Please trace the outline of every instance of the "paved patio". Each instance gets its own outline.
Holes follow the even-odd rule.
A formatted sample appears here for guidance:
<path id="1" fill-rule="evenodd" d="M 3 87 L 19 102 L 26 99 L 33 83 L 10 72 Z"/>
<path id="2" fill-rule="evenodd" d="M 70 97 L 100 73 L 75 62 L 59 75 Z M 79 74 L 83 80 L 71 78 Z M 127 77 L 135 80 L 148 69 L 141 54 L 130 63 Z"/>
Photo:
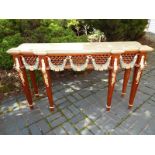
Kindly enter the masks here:
<path id="1" fill-rule="evenodd" d="M 148 60 L 148 66 L 143 73 L 139 88 L 136 96 L 133 109 L 131 111 L 127 109 L 128 105 L 129 95 L 131 83 L 129 83 L 127 93 L 124 98 L 121 97 L 121 93 L 123 74 L 121 70 L 117 76 L 117 81 L 114 94 L 113 93 L 112 108 L 110 112 L 105 111 L 106 106 L 107 86 L 107 72 L 99 72 L 93 71 L 89 73 L 76 75 L 71 72 L 69 72 L 63 77 L 56 78 L 53 82 L 53 87 L 55 106 L 55 111 L 51 113 L 48 109 L 48 101 L 47 96 L 35 101 L 35 109 L 31 111 L 29 109 L 27 106 L 27 102 L 23 94 L 21 94 L 12 98 L 12 97 L 0 103 L 0 134 L 10 134 L 29 135 L 27 134 L 39 135 L 43 134 L 48 135 L 64 135 L 68 134 L 72 135 L 76 134 L 89 135 L 95 135 L 111 134 L 115 135 L 132 134 L 155 134 L 155 52 L 150 52 Z M 41 90 L 41 94 L 42 92 L 45 90 Z"/>

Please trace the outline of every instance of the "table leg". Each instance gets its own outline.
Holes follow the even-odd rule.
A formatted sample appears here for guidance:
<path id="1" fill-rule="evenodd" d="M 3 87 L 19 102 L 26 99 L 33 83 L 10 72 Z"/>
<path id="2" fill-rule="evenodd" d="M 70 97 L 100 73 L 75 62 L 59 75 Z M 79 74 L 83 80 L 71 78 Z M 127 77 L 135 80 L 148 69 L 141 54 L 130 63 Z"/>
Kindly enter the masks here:
<path id="1" fill-rule="evenodd" d="M 53 95 L 51 86 L 50 71 L 48 70 L 46 70 L 46 66 L 47 60 L 43 58 L 41 59 L 42 65 L 42 70 L 41 68 L 42 72 L 42 73 L 45 85 L 46 89 L 47 97 L 48 95 L 49 102 L 50 108 L 49 106 L 50 110 L 50 111 L 54 111 L 54 106 L 53 97 L 52 93 Z"/>
<path id="2" fill-rule="evenodd" d="M 23 68 L 18 70 L 17 70 L 21 81 L 24 92 L 29 105 L 30 109 L 33 109 L 33 104 L 32 97 L 29 85 L 28 79 L 26 74 L 26 70 Z"/>
<path id="3" fill-rule="evenodd" d="M 134 71 L 132 84 L 131 89 L 129 102 L 128 107 L 130 109 L 132 108 L 134 100 L 136 93 L 140 80 L 144 66 L 145 63 L 144 58 L 145 60 L 145 55 L 141 55 L 143 54 L 139 55 L 137 60 L 136 65 L 134 68 Z"/>
<path id="4" fill-rule="evenodd" d="M 35 71 L 29 71 L 31 80 L 32 81 L 32 85 L 34 90 L 35 96 L 39 97 L 38 87 L 36 81 Z"/>
<path id="5" fill-rule="evenodd" d="M 19 56 L 14 56 L 15 66 L 16 69 L 19 75 L 19 79 L 20 78 L 23 89 L 24 92 L 29 105 L 30 109 L 33 109 L 33 104 L 31 92 L 29 86 L 28 78 L 27 77 L 26 73 L 26 69 L 25 69 L 21 60 L 21 57 Z"/>
<path id="6" fill-rule="evenodd" d="M 113 67 L 109 69 L 109 73 L 108 86 L 108 90 L 107 103 L 106 107 L 107 111 L 110 111 L 111 107 L 112 96 L 113 94 L 115 84 L 116 80 L 116 74 L 118 67 L 118 58 L 116 57 L 112 57 L 111 62 L 111 67 Z"/>
<path id="7" fill-rule="evenodd" d="M 122 97 L 126 94 L 126 90 L 129 78 L 130 78 L 130 75 L 131 69 L 125 69 L 124 77 L 123 82 L 122 93 Z"/>

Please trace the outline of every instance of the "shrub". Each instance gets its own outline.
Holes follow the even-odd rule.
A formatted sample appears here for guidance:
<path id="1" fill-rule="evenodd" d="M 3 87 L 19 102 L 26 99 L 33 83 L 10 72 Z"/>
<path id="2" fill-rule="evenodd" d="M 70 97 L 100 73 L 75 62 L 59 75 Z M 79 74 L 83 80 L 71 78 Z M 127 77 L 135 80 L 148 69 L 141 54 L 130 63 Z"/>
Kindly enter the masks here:
<path id="1" fill-rule="evenodd" d="M 145 29 L 148 23 L 148 20 L 142 19 L 144 20 L 138 19 L 111 19 L 113 20 L 105 19 L 100 19 L 98 20 L 95 19 L 91 20 L 84 20 L 84 23 L 90 26 L 91 27 L 98 29 L 103 32 L 104 32 L 106 37 L 107 37 L 107 41 L 112 41 L 129 40 L 136 40 L 140 38 L 144 33 L 144 29 Z"/>
<path id="2" fill-rule="evenodd" d="M 0 45 L 1 45 L 0 50 L 0 68 L 4 69 L 8 69 L 12 68 L 13 64 L 13 58 L 12 60 L 11 55 L 7 54 L 6 52 L 9 48 L 14 47 L 22 43 L 23 40 L 20 34 L 19 33 L 9 36 L 5 37 L 2 41 Z"/>
<path id="3" fill-rule="evenodd" d="M 10 55 L 5 52 L 10 48 L 15 47 L 22 43 L 27 42 L 33 43 L 34 42 L 38 43 L 43 42 L 82 42 L 87 41 L 87 37 L 82 35 L 83 36 L 77 36 L 71 28 L 67 26 L 67 20 L 0 20 L 0 68 L 3 69 L 11 69 L 13 65 L 13 61 Z"/>
<path id="4" fill-rule="evenodd" d="M 13 65 L 13 62 L 10 55 L 5 52 L 10 48 L 15 47 L 22 43 L 27 42 L 34 42 L 38 43 L 43 42 L 85 42 L 91 38 L 87 37 L 94 37 L 96 41 L 99 36 L 103 36 L 104 33 L 108 41 L 127 40 L 136 40 L 144 34 L 144 30 L 147 24 L 147 20 L 135 20 L 125 19 L 107 20 L 109 19 L 103 20 L 104 19 L 98 20 L 94 19 L 90 20 L 78 20 L 74 19 L 68 20 L 63 19 L 59 20 L 40 20 L 42 19 L 34 20 L 21 20 L 17 19 L 7 20 L 1 19 L 0 22 L 0 68 L 5 69 L 11 69 Z M 95 28 L 97 31 L 93 32 Z"/>

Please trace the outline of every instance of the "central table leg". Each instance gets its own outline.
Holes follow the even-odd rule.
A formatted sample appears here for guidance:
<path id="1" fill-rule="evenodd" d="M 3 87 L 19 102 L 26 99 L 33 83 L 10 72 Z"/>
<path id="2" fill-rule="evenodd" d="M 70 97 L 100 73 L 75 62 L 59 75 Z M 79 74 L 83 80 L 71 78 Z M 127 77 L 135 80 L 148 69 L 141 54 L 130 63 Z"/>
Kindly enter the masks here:
<path id="1" fill-rule="evenodd" d="M 140 56 L 139 54 L 136 65 L 134 69 L 133 79 L 131 89 L 129 103 L 128 108 L 131 109 L 133 105 L 134 100 L 136 93 L 140 80 L 142 74 L 143 68 L 144 70 L 145 61 L 146 60 L 144 60 L 146 56 L 141 54 Z"/>
<path id="2" fill-rule="evenodd" d="M 34 91 L 36 97 L 39 97 L 38 87 L 36 81 L 35 71 L 29 71 L 31 80 L 32 82 L 32 84 Z"/>
<path id="3" fill-rule="evenodd" d="M 49 102 L 50 108 L 49 106 L 50 110 L 50 111 L 54 111 L 54 106 L 53 97 L 52 93 L 53 95 L 52 91 L 51 86 L 50 71 L 48 70 L 46 70 L 46 66 L 45 62 L 46 58 L 45 60 L 43 59 L 41 60 L 42 64 L 42 73 L 45 85 L 46 89 L 47 97 L 48 95 Z"/>
<path id="4" fill-rule="evenodd" d="M 124 77 L 123 82 L 122 94 L 122 98 L 126 93 L 126 90 L 129 78 L 130 78 L 130 75 L 131 69 L 125 69 Z"/>
<path id="5" fill-rule="evenodd" d="M 107 111 L 110 111 L 111 107 L 111 102 L 113 93 L 116 80 L 116 74 L 118 67 L 118 57 L 112 57 L 111 62 L 111 67 L 113 67 L 109 69 L 109 73 L 108 86 L 108 90 L 107 103 L 106 107 Z"/>

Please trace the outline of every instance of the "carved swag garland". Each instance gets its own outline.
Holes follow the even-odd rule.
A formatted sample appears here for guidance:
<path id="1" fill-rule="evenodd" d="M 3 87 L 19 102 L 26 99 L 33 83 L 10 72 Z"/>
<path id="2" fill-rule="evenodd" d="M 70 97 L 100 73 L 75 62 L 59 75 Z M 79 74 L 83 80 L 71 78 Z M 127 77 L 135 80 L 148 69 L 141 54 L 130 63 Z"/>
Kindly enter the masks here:
<path id="1" fill-rule="evenodd" d="M 86 70 L 89 63 L 89 62 L 93 62 L 92 63 L 94 70 L 99 71 L 107 70 L 109 68 L 111 59 L 111 55 L 104 64 L 97 64 L 94 58 L 90 55 L 88 55 L 84 64 L 74 64 L 72 58 L 72 56 L 68 56 L 63 60 L 62 64 L 56 65 L 52 63 L 50 57 L 47 58 L 50 69 L 50 70 L 57 71 L 55 72 L 63 71 L 65 68 L 67 61 L 69 61 L 71 68 L 72 69 L 75 71 L 82 71 Z M 124 62 L 123 58 L 124 57 L 120 56 L 120 64 L 121 68 L 128 69 L 132 68 L 136 65 L 137 57 L 139 56 L 135 55 L 132 61 L 129 63 Z M 36 60 L 34 64 L 35 65 L 30 65 L 26 62 L 24 57 L 22 55 L 22 60 L 24 65 L 27 70 L 32 70 L 30 71 L 37 70 L 39 66 L 39 58 L 36 58 Z M 145 62 L 143 56 L 142 59 L 143 59 L 140 64 L 141 65 L 143 69 L 144 68 Z M 15 65 L 18 70 L 19 68 L 17 61 L 16 59 L 16 63 Z M 41 60 L 42 66 L 44 66 L 44 62 L 42 61 Z M 116 65 L 116 63 L 113 64 Z"/>

